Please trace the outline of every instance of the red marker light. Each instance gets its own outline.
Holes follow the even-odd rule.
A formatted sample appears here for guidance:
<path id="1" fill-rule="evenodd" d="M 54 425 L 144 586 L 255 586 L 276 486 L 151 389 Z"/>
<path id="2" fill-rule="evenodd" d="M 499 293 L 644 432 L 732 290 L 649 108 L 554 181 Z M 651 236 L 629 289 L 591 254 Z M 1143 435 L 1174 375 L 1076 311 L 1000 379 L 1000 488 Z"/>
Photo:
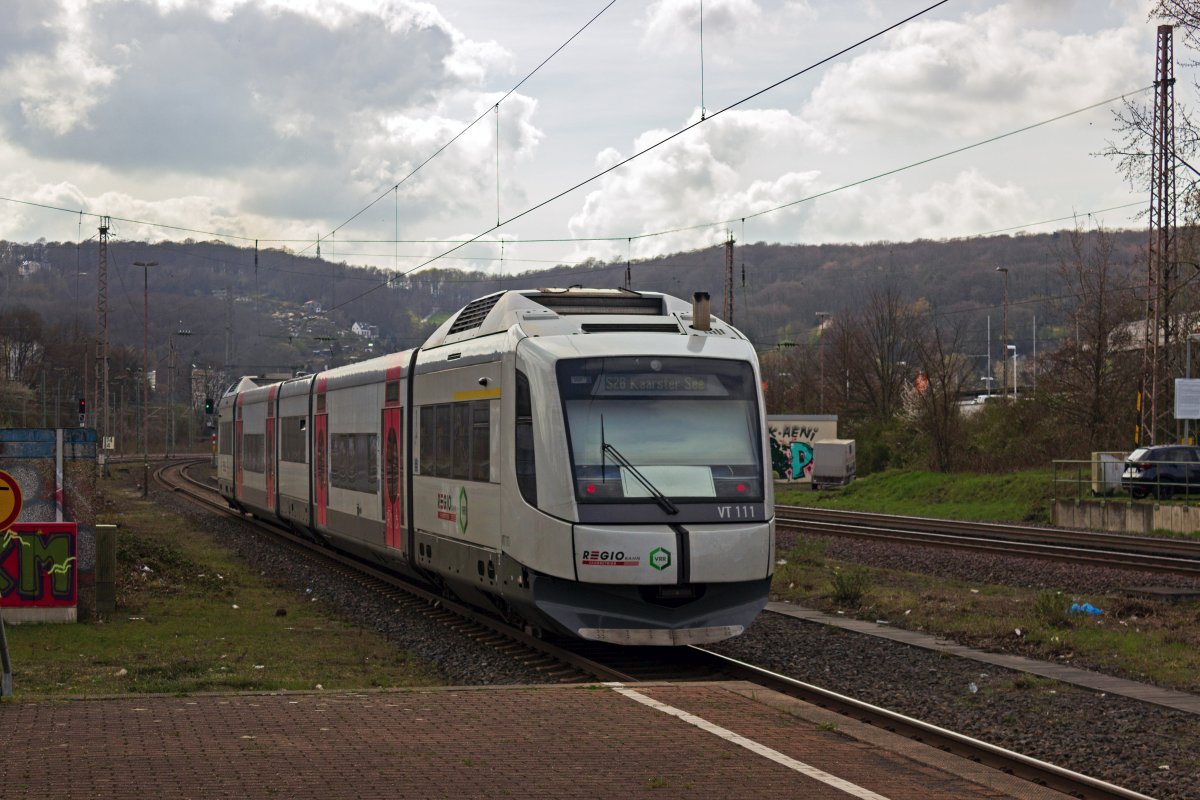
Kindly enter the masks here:
<path id="1" fill-rule="evenodd" d="M 594 494 L 596 491 L 596 486 L 593 484 L 588 484 L 584 490 L 589 494 Z"/>
<path id="2" fill-rule="evenodd" d="M 744 483 L 738 483 L 735 490 L 739 493 L 745 493 L 747 488 Z"/>

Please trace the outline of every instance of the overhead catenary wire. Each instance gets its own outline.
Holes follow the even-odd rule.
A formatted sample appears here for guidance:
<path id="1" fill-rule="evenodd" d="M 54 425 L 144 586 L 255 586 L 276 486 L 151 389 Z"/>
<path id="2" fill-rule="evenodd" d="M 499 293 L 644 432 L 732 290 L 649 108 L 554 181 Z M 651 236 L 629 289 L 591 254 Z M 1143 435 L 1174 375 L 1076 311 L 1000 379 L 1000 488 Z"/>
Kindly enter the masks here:
<path id="1" fill-rule="evenodd" d="M 706 122 L 706 120 L 697 120 L 583 180 L 520 212 L 515 215 L 419 265 L 414 266 L 400 275 L 407 275 L 481 238 L 491 232 L 548 205 L 609 173 L 662 146 Z M 902 19 L 797 71 L 722 108 L 708 117 L 709 121 L 799 77 L 912 21 L 949 2 L 951 0 L 938 0 L 933 4 Z M 345 302 L 350 302 L 389 285 L 389 280 Z"/>
<path id="2" fill-rule="evenodd" d="M 445 143 L 396 183 L 331 231 L 330 236 L 352 222 L 379 202 L 391 191 L 396 190 L 465 134 L 487 115 L 492 109 L 488 107 L 458 133 Z M 497 111 L 497 132 L 498 130 L 498 105 L 507 99 L 589 27 L 617 1 L 611 0 L 573 34 L 569 37 L 501 97 L 495 104 Z"/>
<path id="3" fill-rule="evenodd" d="M 996 229 L 947 237 L 946 241 L 980 238 L 1006 232 L 1075 219 L 1144 205 L 1143 200 L 1086 211 L 1079 211 L 1069 215 L 1018 224 Z M 587 273 L 600 273 L 628 268 L 632 261 L 628 256 L 624 263 L 617 262 L 579 269 L 588 263 L 587 261 L 568 261 L 553 259 L 514 258 L 506 253 L 502 259 L 507 263 L 530 263 L 555 265 L 549 271 L 559 268 L 570 270 L 572 274 Z M 220 257 L 208 256 L 190 249 L 191 245 L 182 245 L 169 241 L 160 241 L 152 245 L 183 253 L 189 258 L 247 268 L 252 266 L 252 262 Z M 442 278 L 442 282 L 454 284 L 522 282 L 531 278 L 530 273 L 509 275 L 455 278 Z M 272 267 L 272 273 L 317 278 L 327 277 L 324 273 Z M 446 256 L 446 260 L 461 261 L 498 262 L 502 258 L 495 256 L 459 256 Z M 671 263 L 670 256 L 660 256 L 651 264 L 656 268 L 676 268 L 695 265 L 684 263 Z M 338 280 L 378 283 L 382 278 L 370 275 L 343 275 Z M 398 258 L 415 259 L 426 259 L 428 254 L 400 254 Z M 385 256 L 390 254 L 360 253 L 361 257 Z M 521 240 L 521 243 L 536 243 L 546 240 Z M 370 243 L 379 243 L 387 240 L 358 240 Z M 364 266 L 357 269 L 376 270 L 381 268 Z M 206 246 L 236 246 L 223 244 L 213 245 L 206 242 Z M 428 240 L 424 243 L 439 242 L 444 240 Z M 507 240 L 496 240 L 496 245 Z M 293 260 L 298 256 L 291 253 Z"/>
<path id="4" fill-rule="evenodd" d="M 603 236 L 549 237 L 525 238 L 518 240 L 521 244 L 615 242 L 651 238 L 731 224 L 744 219 L 759 217 L 877 180 L 992 143 L 1116 102 L 1151 89 L 1151 85 L 1057 115 L 904 165 L 881 172 L 767 209 L 730 218 L 633 234 L 629 233 Z M 279 244 L 308 242 L 309 246 L 299 250 L 296 254 L 302 254 L 315 244 L 319 258 L 321 235 L 315 239 L 257 238 L 173 226 L 149 221 L 97 214 L 14 198 L 0 196 L 2 201 L 60 212 L 94 217 L 109 216 L 113 219 L 134 224 L 246 241 L 258 241 Z M 343 244 L 436 244 L 440 245 L 497 244 L 501 239 L 483 239 L 486 234 L 518 218 L 514 217 L 478 236 L 467 239 L 426 238 L 408 239 L 343 239 Z M 519 215 L 525 215 L 573 190 L 561 193 Z M 658 145 L 653 145 L 606 171 L 616 168 Z M 1099 210 L 1094 213 L 1123 209 L 1138 204 L 1128 204 Z M 572 188 L 577 188 L 606 173 L 602 172 Z M 430 260 L 446 257 L 458 247 Z M 995 232 L 1016 229 L 1012 228 L 998 228 Z M 398 233 L 398 205 L 396 227 Z M 398 185 L 389 191 L 398 190 Z"/>

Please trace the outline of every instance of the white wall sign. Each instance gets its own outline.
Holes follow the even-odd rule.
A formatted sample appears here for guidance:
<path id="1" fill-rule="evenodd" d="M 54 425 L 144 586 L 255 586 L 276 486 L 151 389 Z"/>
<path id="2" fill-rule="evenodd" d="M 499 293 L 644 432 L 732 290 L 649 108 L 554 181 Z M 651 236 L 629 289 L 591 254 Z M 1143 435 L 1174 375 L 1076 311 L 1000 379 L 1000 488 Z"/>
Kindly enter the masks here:
<path id="1" fill-rule="evenodd" d="M 1200 379 L 1175 379 L 1175 394 L 1174 415 L 1176 419 L 1200 419 Z"/>

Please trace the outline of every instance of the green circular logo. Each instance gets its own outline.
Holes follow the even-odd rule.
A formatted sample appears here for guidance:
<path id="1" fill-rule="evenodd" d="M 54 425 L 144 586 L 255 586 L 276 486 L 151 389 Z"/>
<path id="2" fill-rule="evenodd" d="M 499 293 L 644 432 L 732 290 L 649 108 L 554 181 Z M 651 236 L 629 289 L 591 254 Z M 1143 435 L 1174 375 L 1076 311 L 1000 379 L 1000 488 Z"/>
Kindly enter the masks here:
<path id="1" fill-rule="evenodd" d="M 465 487 L 461 487 L 458 498 L 458 503 L 459 507 L 457 516 L 458 526 L 460 533 L 465 533 L 468 525 L 468 502 Z"/>
<path id="2" fill-rule="evenodd" d="M 651 567 L 659 571 L 661 571 L 671 566 L 672 558 L 670 551 L 664 548 L 656 547 L 649 554 L 649 562 Z"/>

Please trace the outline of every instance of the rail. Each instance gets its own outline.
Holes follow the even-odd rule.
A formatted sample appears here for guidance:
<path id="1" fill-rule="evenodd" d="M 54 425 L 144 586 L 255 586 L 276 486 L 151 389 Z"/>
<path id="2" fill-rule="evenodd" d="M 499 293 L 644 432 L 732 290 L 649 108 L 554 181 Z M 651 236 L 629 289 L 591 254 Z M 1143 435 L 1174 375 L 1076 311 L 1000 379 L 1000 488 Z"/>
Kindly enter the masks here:
<path id="1" fill-rule="evenodd" d="M 160 485 L 211 511 L 236 519 L 280 544 L 291 548 L 322 568 L 336 570 L 363 586 L 390 598 L 415 612 L 442 622 L 464 636 L 495 645 L 501 636 L 508 644 L 522 647 L 530 653 L 523 660 L 527 666 L 561 682 L 577 682 L 591 677 L 608 681 L 626 681 L 635 679 L 625 672 L 607 666 L 596 659 L 514 626 L 492 615 L 439 593 L 430 586 L 418 584 L 349 555 L 318 544 L 281 527 L 231 509 L 223 497 L 209 484 L 190 475 L 187 467 L 208 463 L 203 459 L 173 461 L 159 467 L 152 477 Z"/>
<path id="2" fill-rule="evenodd" d="M 579 681 L 580 673 L 603 680 L 629 684 L 647 680 L 714 680 L 728 676 L 753 682 L 970 759 L 1024 779 L 1086 800 L 1150 800 L 1144 795 L 926 723 L 698 647 L 673 648 L 666 652 L 588 642 L 566 642 L 562 647 L 511 628 L 503 622 L 401 580 L 394 575 L 293 536 L 283 530 L 231 511 L 209 486 L 188 474 L 183 464 L 163 466 L 154 477 L 165 486 L 222 513 L 226 513 L 297 546 L 329 563 L 352 570 L 375 585 L 412 594 L 416 605 L 439 610 L 460 633 L 466 624 L 479 625 L 498 647 L 500 638 L 549 657 L 567 668 L 560 680 Z"/>
<path id="3" fill-rule="evenodd" d="M 730 675 L 780 692 L 820 707 L 914 740 L 1074 797 L 1090 800 L 1152 800 L 1146 795 L 961 734 L 753 665 L 701 648 L 693 648 L 722 666 Z"/>
<path id="4" fill-rule="evenodd" d="M 1018 555 L 1081 563 L 1192 575 L 1200 574 L 1200 542 L 1183 539 L 1139 536 L 1067 529 L 975 522 L 806 507 L 778 505 L 776 509 L 778 529 L 796 529 L 808 534 L 824 534 L 913 543 L 972 550 L 1010 556 Z"/>

